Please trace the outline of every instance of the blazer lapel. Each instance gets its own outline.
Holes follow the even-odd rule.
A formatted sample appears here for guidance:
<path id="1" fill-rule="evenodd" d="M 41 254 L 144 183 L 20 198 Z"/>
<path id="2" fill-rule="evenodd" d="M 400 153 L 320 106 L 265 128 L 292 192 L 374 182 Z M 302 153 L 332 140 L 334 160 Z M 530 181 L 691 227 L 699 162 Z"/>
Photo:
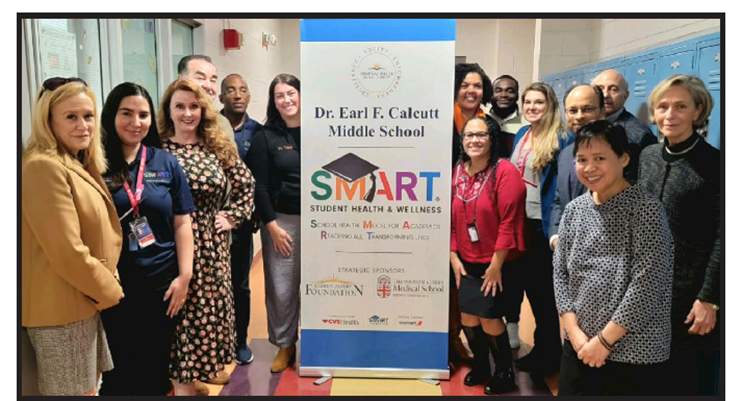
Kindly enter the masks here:
<path id="1" fill-rule="evenodd" d="M 104 183 L 101 176 L 93 166 L 89 166 L 88 169 L 83 169 L 82 166 L 76 163 L 71 163 L 71 170 L 75 172 L 100 193 L 106 204 L 110 221 L 114 230 L 121 233 L 121 228 L 118 219 L 118 214 L 113 203 L 111 195 Z"/>

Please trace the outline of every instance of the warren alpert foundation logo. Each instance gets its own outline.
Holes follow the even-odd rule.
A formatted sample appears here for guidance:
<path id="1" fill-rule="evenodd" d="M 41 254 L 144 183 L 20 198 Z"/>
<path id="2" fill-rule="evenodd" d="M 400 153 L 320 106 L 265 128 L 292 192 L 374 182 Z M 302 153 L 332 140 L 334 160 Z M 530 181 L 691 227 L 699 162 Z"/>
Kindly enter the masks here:
<path id="1" fill-rule="evenodd" d="M 362 54 L 355 58 L 352 65 L 351 78 L 356 89 L 362 94 L 367 97 L 382 98 L 394 92 L 400 84 L 402 73 L 401 65 L 399 60 L 394 54 L 384 47 L 378 46 L 374 46 L 365 49 Z"/>
<path id="2" fill-rule="evenodd" d="M 305 295 L 310 296 L 341 297 L 354 297 L 363 295 L 363 286 L 349 281 L 342 280 L 334 276 L 330 278 L 306 284 L 306 288 Z"/>

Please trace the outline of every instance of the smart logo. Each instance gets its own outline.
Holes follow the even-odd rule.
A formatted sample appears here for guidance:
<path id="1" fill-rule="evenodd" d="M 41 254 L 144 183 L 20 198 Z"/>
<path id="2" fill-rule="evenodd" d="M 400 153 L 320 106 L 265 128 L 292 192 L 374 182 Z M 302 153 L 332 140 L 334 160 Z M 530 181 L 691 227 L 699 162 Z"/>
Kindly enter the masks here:
<path id="1" fill-rule="evenodd" d="M 390 201 L 400 201 L 405 200 L 416 201 L 420 198 L 424 198 L 426 202 L 433 202 L 434 195 L 435 178 L 441 178 L 441 172 L 432 171 L 415 173 L 406 171 L 398 171 L 389 175 L 384 171 L 378 171 L 380 184 L 377 189 L 377 180 L 376 173 L 379 167 L 367 161 L 352 153 L 347 154 L 324 166 L 322 170 L 316 171 L 311 177 L 311 182 L 315 189 L 310 194 L 315 200 L 324 201 L 330 199 L 334 193 L 335 200 L 364 200 L 370 203 L 375 199 L 377 195 Z M 332 174 L 336 176 L 333 187 L 332 183 Z M 394 178 L 391 185 L 389 179 L 390 175 Z"/>

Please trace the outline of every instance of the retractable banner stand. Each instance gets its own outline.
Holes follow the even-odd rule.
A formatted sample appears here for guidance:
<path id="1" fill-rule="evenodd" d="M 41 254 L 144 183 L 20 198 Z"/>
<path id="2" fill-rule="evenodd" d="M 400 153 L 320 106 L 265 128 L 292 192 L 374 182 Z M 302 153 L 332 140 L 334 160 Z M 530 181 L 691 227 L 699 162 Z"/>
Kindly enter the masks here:
<path id="1" fill-rule="evenodd" d="M 301 323 L 300 376 L 428 378 L 448 379 L 447 347 L 449 283 L 451 148 L 452 144 L 455 20 L 302 20 L 301 25 L 302 176 Z"/>

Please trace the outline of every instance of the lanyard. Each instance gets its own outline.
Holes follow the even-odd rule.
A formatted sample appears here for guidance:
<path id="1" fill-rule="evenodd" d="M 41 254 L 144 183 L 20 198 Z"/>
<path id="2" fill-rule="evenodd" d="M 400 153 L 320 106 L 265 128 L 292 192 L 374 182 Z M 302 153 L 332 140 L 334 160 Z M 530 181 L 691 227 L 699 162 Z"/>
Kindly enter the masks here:
<path id="1" fill-rule="evenodd" d="M 143 176 L 145 168 L 146 156 L 146 147 L 142 144 L 142 153 L 141 153 L 139 169 L 137 176 L 136 190 L 136 194 L 133 194 L 129 185 L 125 180 L 123 186 L 126 191 L 133 208 L 134 214 L 135 217 L 139 217 L 139 204 L 141 200 L 144 187 Z"/>
<path id="2" fill-rule="evenodd" d="M 473 223 L 476 224 L 477 211 L 477 203 L 480 196 L 484 188 L 492 173 L 499 164 L 499 159 L 495 166 L 490 166 L 489 170 L 485 178 L 480 187 L 478 192 L 475 197 L 467 200 L 467 188 L 469 179 L 464 180 L 464 185 L 463 192 L 462 196 L 458 196 L 458 184 L 457 187 L 457 197 L 462 200 L 465 215 L 465 219 L 468 225 L 468 213 L 467 206 L 469 202 L 473 200 L 475 206 L 474 214 Z M 457 181 L 460 177 L 462 163 L 457 168 Z M 470 177 L 474 178 L 476 175 Z"/>
<path id="3" fill-rule="evenodd" d="M 530 137 L 531 133 L 531 129 L 529 129 L 521 143 L 519 150 L 518 157 L 517 161 L 518 169 L 524 182 L 535 187 L 537 186 L 537 184 L 525 178 L 524 176 L 526 168 L 526 164 L 528 157 L 533 150 L 533 146 L 530 147 L 525 155 L 522 155 L 523 148 L 528 141 Z"/>

